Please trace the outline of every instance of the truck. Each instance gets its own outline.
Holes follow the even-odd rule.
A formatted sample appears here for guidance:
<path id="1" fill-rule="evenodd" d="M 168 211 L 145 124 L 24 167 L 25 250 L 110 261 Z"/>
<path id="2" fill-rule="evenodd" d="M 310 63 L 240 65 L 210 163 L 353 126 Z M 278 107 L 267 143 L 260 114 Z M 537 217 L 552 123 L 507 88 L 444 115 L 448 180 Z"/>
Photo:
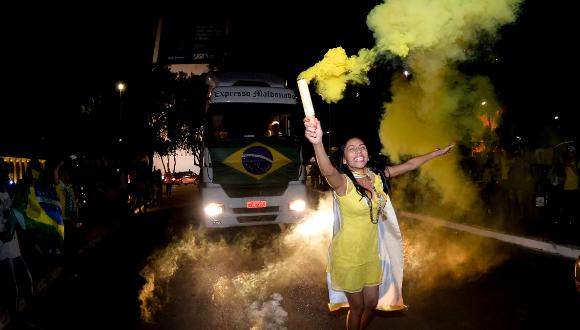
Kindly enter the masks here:
<path id="1" fill-rule="evenodd" d="M 208 89 L 204 115 L 203 141 L 199 188 L 203 211 L 202 224 L 210 228 L 216 228 L 295 223 L 303 219 L 308 207 L 305 180 L 305 168 L 302 155 L 303 116 L 296 94 L 281 76 L 265 73 L 229 72 L 207 72 L 205 82 Z"/>

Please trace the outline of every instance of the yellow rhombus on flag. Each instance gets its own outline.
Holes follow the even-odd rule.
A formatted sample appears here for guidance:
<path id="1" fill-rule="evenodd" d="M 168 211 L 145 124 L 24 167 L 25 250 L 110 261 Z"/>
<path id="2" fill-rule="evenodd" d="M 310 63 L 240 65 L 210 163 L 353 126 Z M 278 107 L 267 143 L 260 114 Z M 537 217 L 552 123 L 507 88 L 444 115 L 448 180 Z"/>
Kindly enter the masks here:
<path id="1" fill-rule="evenodd" d="M 242 173 L 259 180 L 274 172 L 283 166 L 291 162 L 292 161 L 276 150 L 268 146 L 258 142 L 256 142 L 238 150 L 223 160 L 223 163 L 233 168 Z"/>

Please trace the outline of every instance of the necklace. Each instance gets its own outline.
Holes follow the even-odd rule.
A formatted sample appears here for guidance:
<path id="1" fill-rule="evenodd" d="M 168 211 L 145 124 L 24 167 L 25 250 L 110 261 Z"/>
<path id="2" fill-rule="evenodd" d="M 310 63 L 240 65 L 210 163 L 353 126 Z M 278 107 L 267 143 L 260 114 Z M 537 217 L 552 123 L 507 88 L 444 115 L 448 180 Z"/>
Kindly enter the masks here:
<path id="1" fill-rule="evenodd" d="M 386 206 L 386 201 L 384 197 L 380 194 L 378 192 L 374 186 L 374 183 L 372 177 L 369 177 L 369 174 L 366 168 L 365 168 L 362 173 L 357 172 L 350 170 L 356 180 L 357 179 L 365 178 L 366 177 L 370 179 L 370 187 L 374 193 L 371 194 L 371 197 L 367 196 L 363 196 L 367 201 L 369 209 L 369 212 L 371 223 L 377 224 L 381 216 L 381 210 Z M 373 202 L 376 198 L 376 217 L 374 217 L 373 206 Z"/>
<path id="2" fill-rule="evenodd" d="M 374 183 L 371 177 L 370 187 L 374 193 L 370 197 L 366 196 L 366 199 L 368 203 L 369 208 L 369 212 L 371 223 L 377 224 L 381 216 L 381 210 L 386 206 L 386 201 L 384 197 L 378 192 L 374 186 Z M 369 177 L 368 173 L 365 168 L 365 175 L 356 172 L 352 172 L 354 177 L 357 179 L 367 177 Z M 373 207 L 373 200 L 377 201 L 376 202 L 376 217 L 374 216 Z"/>
<path id="3" fill-rule="evenodd" d="M 369 204 L 370 210 L 369 208 L 371 223 L 376 224 L 377 224 L 380 217 L 381 211 L 381 210 L 384 206 L 385 205 L 381 205 L 382 199 L 383 199 L 381 195 L 379 195 L 373 184 L 372 189 L 374 191 L 374 195 L 377 199 L 377 203 L 376 208 L 377 206 L 376 214 L 376 218 L 373 218 L 373 211 L 372 202 L 369 198 Z"/>
<path id="4" fill-rule="evenodd" d="M 367 172 L 366 171 L 365 169 L 363 173 L 360 173 L 352 171 L 352 173 L 355 179 L 358 179 L 363 178 L 368 176 Z"/>

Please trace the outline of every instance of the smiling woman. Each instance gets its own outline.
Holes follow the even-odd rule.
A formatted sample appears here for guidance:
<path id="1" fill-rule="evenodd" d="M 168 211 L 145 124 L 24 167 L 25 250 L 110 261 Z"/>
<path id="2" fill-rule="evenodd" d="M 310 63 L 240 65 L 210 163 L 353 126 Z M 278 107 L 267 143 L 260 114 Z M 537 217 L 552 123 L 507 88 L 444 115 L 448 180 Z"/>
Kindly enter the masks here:
<path id="1" fill-rule="evenodd" d="M 347 329 L 364 329 L 370 321 L 375 310 L 390 311 L 399 311 L 407 308 L 403 301 L 402 293 L 403 271 L 403 243 L 397 217 L 385 187 L 384 181 L 416 169 L 426 162 L 446 154 L 454 147 L 454 143 L 426 154 L 414 157 L 401 164 L 389 165 L 377 170 L 369 168 L 369 155 L 364 141 L 356 137 L 350 138 L 340 147 L 334 165 L 328 156 L 322 141 L 323 132 L 318 118 L 306 116 L 304 120 L 306 138 L 313 146 L 319 168 L 333 191 L 333 206 L 334 218 L 333 235 L 328 257 L 327 277 L 329 296 L 329 307 L 331 311 L 345 307 L 349 308 L 347 319 Z"/>

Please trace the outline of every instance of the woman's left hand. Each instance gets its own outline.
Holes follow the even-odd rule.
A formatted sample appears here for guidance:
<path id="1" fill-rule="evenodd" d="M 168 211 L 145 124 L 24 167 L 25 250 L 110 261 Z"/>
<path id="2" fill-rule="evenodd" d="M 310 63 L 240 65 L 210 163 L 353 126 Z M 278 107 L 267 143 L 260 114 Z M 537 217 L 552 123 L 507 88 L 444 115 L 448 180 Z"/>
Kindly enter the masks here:
<path id="1" fill-rule="evenodd" d="M 450 151 L 456 144 L 457 143 L 453 142 L 451 143 L 445 147 L 440 149 L 439 148 L 435 151 L 437 151 L 437 155 L 440 156 L 444 155 L 450 152 Z"/>

